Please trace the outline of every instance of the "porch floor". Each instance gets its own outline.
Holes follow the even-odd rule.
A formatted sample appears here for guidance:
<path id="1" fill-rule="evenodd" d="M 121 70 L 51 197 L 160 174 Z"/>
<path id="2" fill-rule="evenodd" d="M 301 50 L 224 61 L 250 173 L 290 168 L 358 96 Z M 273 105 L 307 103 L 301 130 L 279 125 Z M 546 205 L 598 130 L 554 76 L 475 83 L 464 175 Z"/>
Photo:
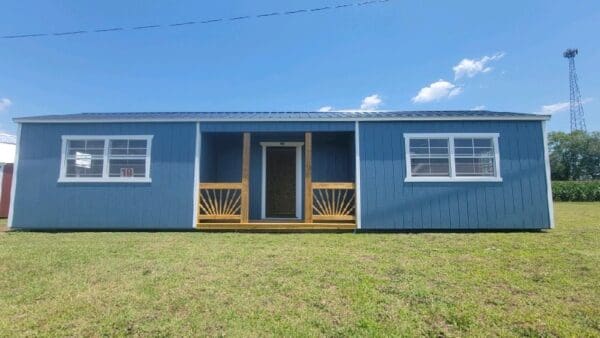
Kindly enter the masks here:
<path id="1" fill-rule="evenodd" d="M 353 223 L 304 223 L 297 220 L 290 221 L 280 220 L 261 220 L 259 221 L 251 221 L 247 223 L 224 223 L 216 222 L 210 223 L 206 222 L 198 223 L 195 229 L 202 230 L 253 230 L 276 231 L 287 230 L 285 231 L 306 230 L 334 230 L 339 231 L 343 230 L 348 231 L 356 230 L 356 225 Z"/>

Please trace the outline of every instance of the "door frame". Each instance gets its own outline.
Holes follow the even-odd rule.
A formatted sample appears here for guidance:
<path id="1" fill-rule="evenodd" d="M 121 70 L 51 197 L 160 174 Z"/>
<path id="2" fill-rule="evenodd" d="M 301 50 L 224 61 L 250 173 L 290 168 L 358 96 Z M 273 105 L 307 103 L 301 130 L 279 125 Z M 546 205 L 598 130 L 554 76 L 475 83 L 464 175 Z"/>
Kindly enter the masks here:
<path id="1" fill-rule="evenodd" d="M 267 147 L 295 147 L 296 155 L 295 178 L 295 184 L 296 188 L 295 195 L 296 200 L 295 203 L 295 219 L 302 219 L 302 177 L 301 173 L 302 163 L 302 147 L 305 142 L 260 142 L 262 149 L 262 162 L 261 185 L 261 219 L 274 219 L 266 217 L 266 163 Z"/>

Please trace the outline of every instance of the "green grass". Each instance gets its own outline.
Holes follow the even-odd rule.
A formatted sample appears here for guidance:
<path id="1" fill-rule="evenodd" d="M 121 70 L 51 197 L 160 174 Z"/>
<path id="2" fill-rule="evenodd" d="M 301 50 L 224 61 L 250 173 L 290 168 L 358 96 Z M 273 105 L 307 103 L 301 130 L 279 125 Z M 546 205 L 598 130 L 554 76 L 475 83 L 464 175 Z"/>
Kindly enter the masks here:
<path id="1" fill-rule="evenodd" d="M 205 335 L 262 336 L 266 335 L 323 336 L 447 335 L 558 336 L 600 336 L 600 203 L 556 203 L 557 228 L 551 231 L 534 233 L 435 233 L 413 234 L 281 234 L 193 233 L 44 233 L 0 232 L 0 336 L 45 335 L 120 335 Z"/>

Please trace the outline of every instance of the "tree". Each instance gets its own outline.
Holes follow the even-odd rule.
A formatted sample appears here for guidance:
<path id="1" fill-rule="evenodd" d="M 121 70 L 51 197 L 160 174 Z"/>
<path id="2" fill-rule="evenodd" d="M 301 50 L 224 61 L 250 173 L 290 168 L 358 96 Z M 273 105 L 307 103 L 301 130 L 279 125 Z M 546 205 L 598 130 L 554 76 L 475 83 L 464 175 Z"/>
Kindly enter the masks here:
<path id="1" fill-rule="evenodd" d="M 550 163 L 551 167 L 551 176 L 553 180 L 596 180 L 600 179 L 600 132 L 593 132 L 589 133 L 581 131 L 576 131 L 569 134 L 562 132 L 550 132 L 549 137 Z"/>

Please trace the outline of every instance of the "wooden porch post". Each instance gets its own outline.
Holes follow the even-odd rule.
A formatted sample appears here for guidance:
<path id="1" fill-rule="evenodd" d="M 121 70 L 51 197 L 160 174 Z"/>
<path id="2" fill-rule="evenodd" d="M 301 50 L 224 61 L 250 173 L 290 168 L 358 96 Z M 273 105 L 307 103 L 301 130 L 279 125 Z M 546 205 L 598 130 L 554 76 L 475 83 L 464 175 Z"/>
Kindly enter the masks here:
<path id="1" fill-rule="evenodd" d="M 313 223 L 313 201 L 312 178 L 312 132 L 305 132 L 305 166 L 304 170 L 305 178 L 305 199 L 304 203 L 305 209 L 305 223 Z"/>
<path id="2" fill-rule="evenodd" d="M 250 158 L 250 133 L 247 132 L 243 134 L 243 146 L 242 169 L 242 173 L 241 206 L 241 218 L 240 223 L 249 223 L 249 180 Z"/>

